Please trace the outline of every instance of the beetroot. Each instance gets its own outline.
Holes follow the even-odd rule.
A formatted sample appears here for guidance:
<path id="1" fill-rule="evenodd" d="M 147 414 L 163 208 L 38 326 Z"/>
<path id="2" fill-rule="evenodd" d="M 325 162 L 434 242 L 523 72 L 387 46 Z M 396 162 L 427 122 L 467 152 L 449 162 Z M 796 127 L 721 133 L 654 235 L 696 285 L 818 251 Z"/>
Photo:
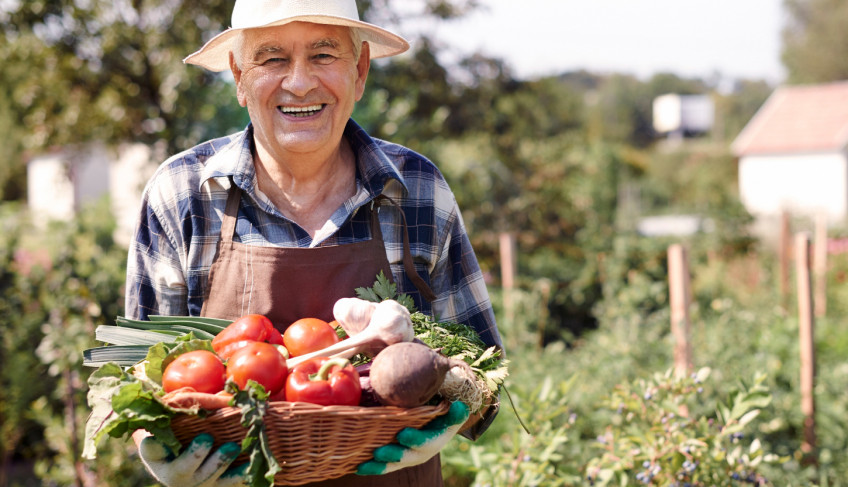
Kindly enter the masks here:
<path id="1" fill-rule="evenodd" d="M 436 394 L 444 379 L 445 375 L 452 366 L 452 361 L 426 345 L 414 342 L 401 342 L 387 347 L 378 353 L 372 362 L 370 370 L 370 383 L 379 401 L 385 405 L 403 407 L 417 407 L 425 404 Z"/>

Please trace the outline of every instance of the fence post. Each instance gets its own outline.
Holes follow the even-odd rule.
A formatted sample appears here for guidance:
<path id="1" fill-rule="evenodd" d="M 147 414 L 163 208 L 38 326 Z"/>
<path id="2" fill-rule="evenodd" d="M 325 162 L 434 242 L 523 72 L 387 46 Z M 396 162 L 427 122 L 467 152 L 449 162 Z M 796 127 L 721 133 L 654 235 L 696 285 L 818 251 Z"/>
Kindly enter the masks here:
<path id="1" fill-rule="evenodd" d="M 813 266 L 815 281 L 815 290 L 814 309 L 816 317 L 822 317 L 826 316 L 827 300 L 827 218 L 825 214 L 819 214 L 816 219 L 813 260 Z"/>
<path id="2" fill-rule="evenodd" d="M 515 277 L 517 264 L 517 260 L 515 250 L 515 238 L 513 234 L 505 232 L 499 235 L 499 248 L 501 268 L 501 280 L 503 292 L 504 312 L 506 320 L 511 323 L 514 317 L 514 300 L 513 291 L 515 283 Z"/>
<path id="3" fill-rule="evenodd" d="M 816 432 L 815 415 L 816 409 L 814 392 L 815 380 L 815 365 L 814 322 L 810 273 L 810 236 L 805 233 L 798 233 L 795 238 L 796 273 L 799 321 L 800 367 L 801 408 L 804 418 L 801 451 L 805 456 L 804 463 L 809 464 L 816 464 L 814 451 L 816 444 Z"/>
<path id="4" fill-rule="evenodd" d="M 675 372 L 678 377 L 685 377 L 689 375 L 692 363 L 690 339 L 690 330 L 689 305 L 691 300 L 690 281 L 687 253 L 684 247 L 679 244 L 673 244 L 668 249 L 669 289 L 671 312 L 671 320 L 672 334 L 675 340 L 674 351 L 674 364 Z"/>
<path id="5" fill-rule="evenodd" d="M 781 212 L 780 219 L 779 257 L 779 282 L 780 304 L 784 310 L 788 310 L 789 282 L 789 273 L 791 246 L 791 238 L 788 212 L 785 210 Z"/>

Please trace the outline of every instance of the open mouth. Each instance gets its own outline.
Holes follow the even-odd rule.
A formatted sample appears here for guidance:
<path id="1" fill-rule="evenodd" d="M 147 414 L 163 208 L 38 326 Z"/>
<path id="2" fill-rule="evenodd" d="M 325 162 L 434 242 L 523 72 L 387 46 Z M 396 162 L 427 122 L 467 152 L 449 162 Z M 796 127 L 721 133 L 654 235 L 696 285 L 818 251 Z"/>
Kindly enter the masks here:
<path id="1" fill-rule="evenodd" d="M 278 108 L 282 114 L 299 118 L 303 118 L 312 116 L 320 112 L 324 108 L 325 104 L 317 104 L 313 105 L 301 107 L 283 106 L 279 106 Z"/>

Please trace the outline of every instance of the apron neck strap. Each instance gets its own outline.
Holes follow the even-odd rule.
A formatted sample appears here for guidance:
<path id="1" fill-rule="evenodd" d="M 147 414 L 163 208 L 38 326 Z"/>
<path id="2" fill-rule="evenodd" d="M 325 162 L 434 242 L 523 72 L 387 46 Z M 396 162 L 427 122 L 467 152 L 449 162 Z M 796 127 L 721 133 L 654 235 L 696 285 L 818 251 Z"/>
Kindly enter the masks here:
<path id="1" fill-rule="evenodd" d="M 242 192 L 241 188 L 236 185 L 231 177 L 230 179 L 231 187 L 230 187 L 222 221 L 221 233 L 221 237 L 224 242 L 232 242 L 235 232 L 238 210 L 241 198 Z"/>
<path id="2" fill-rule="evenodd" d="M 408 228 L 404 212 L 400 206 L 392 199 L 384 194 L 380 194 L 375 199 L 376 205 L 381 205 L 384 201 L 388 202 L 398 210 L 402 220 L 403 248 L 403 264 L 406 275 L 415 286 L 423 298 L 432 303 L 436 298 L 435 294 L 427 283 L 417 272 L 414 266 L 409 239 Z"/>

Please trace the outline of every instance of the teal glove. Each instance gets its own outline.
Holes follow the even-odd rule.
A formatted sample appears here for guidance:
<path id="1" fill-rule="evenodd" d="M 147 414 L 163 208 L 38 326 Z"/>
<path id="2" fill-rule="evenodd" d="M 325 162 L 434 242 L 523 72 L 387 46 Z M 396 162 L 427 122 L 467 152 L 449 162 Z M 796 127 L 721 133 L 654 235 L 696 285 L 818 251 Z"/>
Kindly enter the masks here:
<path id="1" fill-rule="evenodd" d="M 240 446 L 236 443 L 226 443 L 210 455 L 213 445 L 213 439 L 211 435 L 203 433 L 195 437 L 179 456 L 175 456 L 169 448 L 151 436 L 146 437 L 140 442 L 138 450 L 141 460 L 152 476 L 166 487 L 230 487 L 248 484 L 247 463 L 231 469 L 230 465 L 240 453 Z"/>
<path id="2" fill-rule="evenodd" d="M 421 464 L 433 457 L 454 437 L 470 415 L 469 407 L 461 401 L 454 401 L 447 413 L 434 419 L 420 429 L 405 428 L 398 433 L 396 437 L 399 444 L 390 444 L 377 448 L 374 452 L 374 459 L 360 464 L 357 469 L 357 475 L 379 475 L 395 471 L 404 468 Z"/>

